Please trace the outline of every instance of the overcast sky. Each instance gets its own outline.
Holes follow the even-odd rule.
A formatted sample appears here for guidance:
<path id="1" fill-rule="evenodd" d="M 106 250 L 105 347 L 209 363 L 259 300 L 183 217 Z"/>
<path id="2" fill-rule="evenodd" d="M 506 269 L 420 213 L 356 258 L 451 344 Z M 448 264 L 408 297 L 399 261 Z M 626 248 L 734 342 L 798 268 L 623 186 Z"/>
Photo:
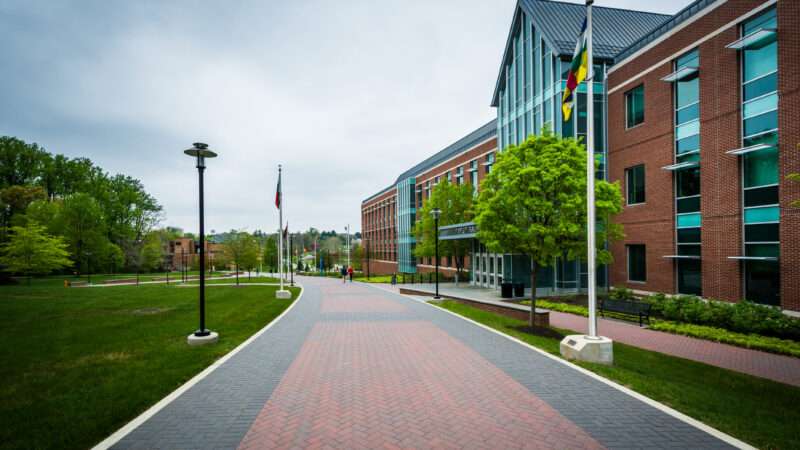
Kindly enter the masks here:
<path id="1" fill-rule="evenodd" d="M 392 183 L 399 173 L 497 116 L 489 103 L 516 1 L 511 0 L 217 1 L 4 1 L 0 2 L 0 133 L 39 143 L 52 153 L 87 157 L 111 173 L 123 173 L 140 179 L 164 207 L 164 224 L 197 231 L 197 175 L 192 161 L 181 152 L 195 141 L 207 142 L 220 156 L 208 162 L 206 174 L 207 229 L 275 230 L 279 223 L 273 203 L 279 163 L 284 167 L 285 216 L 293 230 L 313 228 L 342 230 L 348 222 L 354 231 L 360 230 L 360 201 Z M 594 4 L 674 13 L 691 0 L 597 0 Z"/>

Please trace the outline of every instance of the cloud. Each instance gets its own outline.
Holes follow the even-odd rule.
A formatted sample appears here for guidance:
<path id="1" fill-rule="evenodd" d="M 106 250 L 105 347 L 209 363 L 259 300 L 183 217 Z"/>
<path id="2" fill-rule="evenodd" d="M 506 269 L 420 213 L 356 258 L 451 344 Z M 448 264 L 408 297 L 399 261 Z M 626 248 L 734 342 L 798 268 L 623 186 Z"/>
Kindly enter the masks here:
<path id="1" fill-rule="evenodd" d="M 285 216 L 295 229 L 311 227 L 342 230 L 346 223 L 360 229 L 360 200 L 389 185 L 399 173 L 496 116 L 489 102 L 515 1 L 391 1 L 223 2 L 83 2 L 79 4 L 44 2 L 13 2 L 0 5 L 0 54 L 6 66 L 0 75 L 0 94 L 5 100 L 0 112 L 0 132 L 40 143 L 52 152 L 89 157 L 107 170 L 137 176 L 165 207 L 166 224 L 196 229 L 196 170 L 181 150 L 198 140 L 208 143 L 221 154 L 206 170 L 208 229 L 276 229 L 277 216 L 272 202 L 279 163 L 284 165 Z M 677 10 L 685 1 L 663 7 Z"/>

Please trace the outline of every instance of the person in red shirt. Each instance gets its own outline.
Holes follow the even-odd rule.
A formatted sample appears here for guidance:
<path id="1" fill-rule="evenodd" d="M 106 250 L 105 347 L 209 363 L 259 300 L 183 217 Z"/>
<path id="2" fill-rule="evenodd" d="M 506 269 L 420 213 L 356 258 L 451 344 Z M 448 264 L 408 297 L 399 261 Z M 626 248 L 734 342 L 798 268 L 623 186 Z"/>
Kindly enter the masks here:
<path id="1" fill-rule="evenodd" d="M 352 283 L 353 279 L 353 269 L 351 265 L 347 270 L 347 273 L 349 277 L 350 282 Z"/>

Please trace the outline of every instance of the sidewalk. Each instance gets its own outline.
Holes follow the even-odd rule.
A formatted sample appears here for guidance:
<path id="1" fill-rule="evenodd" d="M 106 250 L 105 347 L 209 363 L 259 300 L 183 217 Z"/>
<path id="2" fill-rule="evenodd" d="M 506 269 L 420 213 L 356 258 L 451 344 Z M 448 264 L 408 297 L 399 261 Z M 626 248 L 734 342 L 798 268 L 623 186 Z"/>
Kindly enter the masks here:
<path id="1" fill-rule="evenodd" d="M 616 341 L 644 349 L 667 354 L 795 386 L 800 386 L 800 359 L 787 356 L 763 352 L 700 339 L 642 328 L 635 324 L 612 319 L 598 318 L 598 329 L 600 334 Z M 440 284 L 439 292 L 441 296 L 509 307 L 513 309 L 524 308 L 527 312 L 529 307 L 501 301 L 499 291 L 471 286 L 466 284 L 456 287 L 449 284 Z M 567 329 L 585 333 L 589 327 L 586 317 L 554 311 L 550 312 L 550 323 L 553 327 Z M 435 285 L 429 284 L 397 285 L 379 284 L 383 288 L 398 292 L 402 288 L 431 293 L 435 292 Z"/>

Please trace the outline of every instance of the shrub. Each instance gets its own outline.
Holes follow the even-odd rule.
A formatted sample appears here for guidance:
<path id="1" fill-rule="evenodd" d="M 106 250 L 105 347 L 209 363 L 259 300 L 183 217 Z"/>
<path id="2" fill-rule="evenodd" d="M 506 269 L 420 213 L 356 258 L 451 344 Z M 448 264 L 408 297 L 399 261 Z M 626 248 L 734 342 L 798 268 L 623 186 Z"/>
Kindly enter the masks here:
<path id="1" fill-rule="evenodd" d="M 652 304 L 651 314 L 671 321 L 715 327 L 747 334 L 753 333 L 785 339 L 800 340 L 800 320 L 785 315 L 777 308 L 744 301 L 734 304 L 710 300 L 705 301 L 695 296 L 681 295 L 672 297 L 668 297 L 662 294 L 648 296 L 646 301 Z"/>
<path id="2" fill-rule="evenodd" d="M 633 291 L 627 288 L 611 288 L 608 297 L 613 300 L 631 300 L 634 298 Z"/>
<path id="3" fill-rule="evenodd" d="M 800 357 L 800 343 L 794 341 L 781 339 L 774 337 L 763 336 L 756 334 L 748 334 L 731 331 L 725 329 L 702 325 L 689 324 L 666 321 L 655 321 L 650 325 L 651 329 L 689 336 L 763 351 Z"/>

